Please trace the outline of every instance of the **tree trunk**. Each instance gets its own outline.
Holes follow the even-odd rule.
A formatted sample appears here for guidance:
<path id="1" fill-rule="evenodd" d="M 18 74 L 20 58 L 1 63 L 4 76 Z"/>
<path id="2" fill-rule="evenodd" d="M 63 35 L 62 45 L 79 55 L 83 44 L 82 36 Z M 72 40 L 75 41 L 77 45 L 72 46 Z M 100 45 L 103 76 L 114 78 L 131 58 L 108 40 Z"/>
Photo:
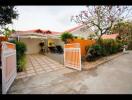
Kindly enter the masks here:
<path id="1" fill-rule="evenodd" d="M 100 44 L 101 44 L 101 37 L 102 35 L 98 37 L 97 43 Z"/>

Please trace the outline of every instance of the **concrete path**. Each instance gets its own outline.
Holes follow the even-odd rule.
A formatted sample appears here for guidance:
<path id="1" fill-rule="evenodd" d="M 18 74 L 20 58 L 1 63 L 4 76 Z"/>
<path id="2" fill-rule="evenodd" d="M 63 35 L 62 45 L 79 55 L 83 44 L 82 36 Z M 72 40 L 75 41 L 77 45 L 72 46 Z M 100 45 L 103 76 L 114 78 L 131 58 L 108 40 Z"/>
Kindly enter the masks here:
<path id="1" fill-rule="evenodd" d="M 66 68 L 44 74 L 41 74 L 37 76 L 32 76 L 27 78 L 19 79 L 15 80 L 12 86 L 8 92 L 10 94 L 59 94 L 102 94 L 106 93 L 104 94 L 132 94 L 132 51 L 131 51 L 127 54 L 125 54 L 118 57 L 104 64 L 99 66 L 95 69 L 94 69 L 87 71 L 81 71 L 81 72 L 74 70 Z"/>

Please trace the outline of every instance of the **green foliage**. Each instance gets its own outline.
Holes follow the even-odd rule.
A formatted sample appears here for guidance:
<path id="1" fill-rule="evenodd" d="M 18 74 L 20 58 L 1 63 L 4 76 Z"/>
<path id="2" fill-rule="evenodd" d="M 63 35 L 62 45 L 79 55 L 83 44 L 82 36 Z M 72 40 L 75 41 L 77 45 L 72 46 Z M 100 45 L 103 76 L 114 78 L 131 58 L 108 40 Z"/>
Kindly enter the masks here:
<path id="1" fill-rule="evenodd" d="M 0 6 L 0 25 L 1 27 L 7 25 L 7 24 L 11 24 L 12 23 L 12 19 L 16 19 L 18 15 L 16 10 L 14 6 Z"/>
<path id="2" fill-rule="evenodd" d="M 79 37 L 75 36 L 73 37 L 76 39 Z"/>
<path id="3" fill-rule="evenodd" d="M 25 55 L 26 49 L 26 45 L 22 42 L 16 42 L 16 46 L 17 54 L 18 58 L 21 58 L 21 56 Z"/>
<path id="4" fill-rule="evenodd" d="M 88 40 L 89 38 L 91 40 L 96 38 L 96 35 L 95 34 L 91 34 L 88 36 Z"/>
<path id="5" fill-rule="evenodd" d="M 82 38 L 81 36 L 81 40 L 84 40 L 83 36 Z"/>
<path id="6" fill-rule="evenodd" d="M 86 60 L 91 61 L 93 61 L 99 58 L 100 56 L 101 58 L 102 53 L 101 49 L 102 51 L 102 49 L 100 45 L 99 44 L 95 44 L 91 46 L 90 46 L 88 50 L 88 52 L 86 56 Z"/>
<path id="7" fill-rule="evenodd" d="M 132 50 L 132 40 L 128 42 L 128 49 L 131 50 Z"/>
<path id="8" fill-rule="evenodd" d="M 5 37 L 9 37 L 11 34 L 12 33 L 16 31 L 12 29 L 12 30 L 8 28 L 4 28 L 4 30 L 2 32 Z"/>
<path id="9" fill-rule="evenodd" d="M 103 39 L 105 40 L 101 40 L 101 44 L 102 48 L 104 48 L 105 51 L 103 52 L 105 52 L 104 55 L 108 55 L 116 53 L 120 51 L 121 51 L 122 47 L 124 44 L 125 43 L 120 42 L 122 41 L 111 39 Z"/>
<path id="10" fill-rule="evenodd" d="M 118 52 L 122 51 L 122 46 L 123 48 L 124 43 L 121 43 L 123 42 L 119 40 L 107 39 L 101 39 L 99 45 L 98 43 L 93 45 L 88 49 L 88 53 L 90 53 L 92 57 L 90 58 L 94 59 L 98 58 L 98 57 L 110 55 Z"/>
<path id="11" fill-rule="evenodd" d="M 26 67 L 25 68 L 26 63 L 26 59 L 25 55 L 23 56 L 19 59 L 18 58 L 17 65 L 17 71 L 19 72 L 24 71 Z"/>
<path id="12" fill-rule="evenodd" d="M 105 56 L 106 55 L 112 54 L 110 53 L 114 52 L 115 44 L 115 40 L 109 39 L 103 39 L 105 40 L 101 40 L 101 45 L 103 49 L 104 53 L 101 53 Z"/>
<path id="13" fill-rule="evenodd" d="M 114 33 L 119 33 L 120 37 L 122 41 L 127 43 L 128 45 L 128 49 L 131 49 L 132 51 L 132 45 L 131 47 L 132 43 L 131 40 L 132 42 L 132 21 L 123 21 L 121 22 L 120 22 L 114 25 L 112 29 L 110 30 Z"/>
<path id="14" fill-rule="evenodd" d="M 94 44 L 96 45 L 93 45 L 89 48 L 92 48 L 95 52 L 96 56 L 101 56 L 102 54 L 102 47 L 98 44 Z"/>
<path id="15" fill-rule="evenodd" d="M 25 58 L 25 53 L 27 49 L 25 44 L 22 42 L 14 40 L 10 41 L 9 42 L 16 44 L 16 48 L 17 60 L 17 70 L 19 71 L 23 71 L 25 68 L 26 61 Z"/>
<path id="16" fill-rule="evenodd" d="M 61 36 L 60 38 L 62 38 L 60 39 L 66 43 L 68 43 L 68 40 L 71 39 L 72 40 L 73 39 L 73 35 L 72 34 L 68 32 L 64 32 Z"/>

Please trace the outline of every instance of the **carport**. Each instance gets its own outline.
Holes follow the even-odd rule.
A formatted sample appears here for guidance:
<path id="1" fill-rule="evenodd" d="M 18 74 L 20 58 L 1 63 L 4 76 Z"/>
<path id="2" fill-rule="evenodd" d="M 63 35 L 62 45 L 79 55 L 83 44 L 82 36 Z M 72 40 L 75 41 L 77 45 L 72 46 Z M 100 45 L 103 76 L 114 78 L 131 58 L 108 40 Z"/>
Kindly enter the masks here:
<path id="1" fill-rule="evenodd" d="M 14 34 L 12 34 L 11 38 L 12 38 L 25 43 L 27 47 L 26 55 L 27 54 L 38 54 L 40 52 L 41 48 L 39 44 L 43 41 L 45 42 L 45 48 L 47 51 L 47 34 L 45 34 L 38 32 L 24 31 L 19 31 L 15 32 Z"/>

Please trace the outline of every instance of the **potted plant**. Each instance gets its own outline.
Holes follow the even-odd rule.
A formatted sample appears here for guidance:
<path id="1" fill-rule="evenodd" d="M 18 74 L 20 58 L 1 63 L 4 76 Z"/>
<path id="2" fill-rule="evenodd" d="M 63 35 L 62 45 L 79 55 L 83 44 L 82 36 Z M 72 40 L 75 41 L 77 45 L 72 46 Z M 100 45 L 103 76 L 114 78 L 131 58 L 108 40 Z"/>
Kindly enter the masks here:
<path id="1" fill-rule="evenodd" d="M 39 46 L 40 45 L 42 48 L 44 46 L 44 42 L 40 42 Z"/>
<path id="2" fill-rule="evenodd" d="M 54 44 L 51 42 L 48 44 L 51 46 Z"/>

